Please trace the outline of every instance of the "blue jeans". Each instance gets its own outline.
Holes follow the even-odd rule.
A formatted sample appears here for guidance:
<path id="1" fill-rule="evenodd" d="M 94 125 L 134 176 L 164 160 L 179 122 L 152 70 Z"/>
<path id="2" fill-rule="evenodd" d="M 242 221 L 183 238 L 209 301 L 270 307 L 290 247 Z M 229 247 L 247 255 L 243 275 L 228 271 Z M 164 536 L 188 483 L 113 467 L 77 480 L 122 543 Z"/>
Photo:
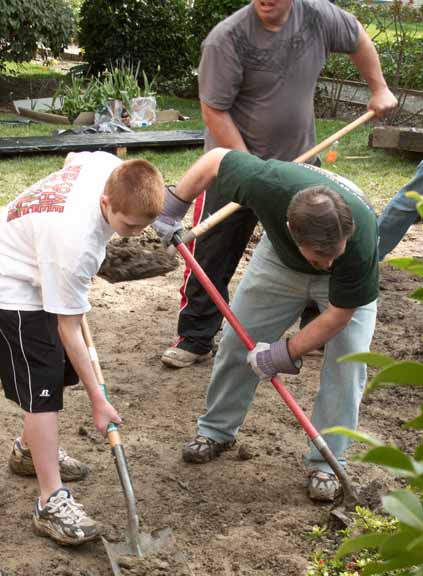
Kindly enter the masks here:
<path id="1" fill-rule="evenodd" d="M 267 237 L 263 236 L 236 291 L 232 306 L 233 312 L 255 341 L 270 342 L 277 340 L 294 323 L 310 300 L 316 301 L 321 311 L 327 307 L 329 276 L 312 275 L 296 272 L 282 264 Z M 374 331 L 376 315 L 376 300 L 368 305 L 358 308 L 349 324 L 337 335 L 326 344 L 320 380 L 320 390 L 316 397 L 312 421 L 317 430 L 331 426 L 343 426 L 353 429 L 357 426 L 359 407 L 366 380 L 366 364 L 350 362 L 337 364 L 336 359 L 344 354 L 368 351 Z M 255 396 L 258 379 L 246 362 L 247 351 L 236 334 L 226 322 L 223 335 L 215 361 L 207 397 L 207 412 L 198 419 L 198 432 L 219 442 L 228 441 L 236 435 Z M 348 437 L 338 435 L 328 435 L 325 439 L 339 461 L 345 465 L 343 454 L 349 443 Z M 306 458 L 307 464 L 311 467 L 327 471 L 331 470 L 313 444 Z"/>
<path id="2" fill-rule="evenodd" d="M 406 233 L 408 229 L 415 221 L 418 215 L 416 207 L 416 200 L 405 196 L 406 192 L 413 191 L 423 194 L 423 160 L 418 166 L 415 175 L 411 181 L 399 190 L 386 206 L 378 220 L 379 232 L 379 260 L 382 261 L 388 253 L 392 251 Z"/>

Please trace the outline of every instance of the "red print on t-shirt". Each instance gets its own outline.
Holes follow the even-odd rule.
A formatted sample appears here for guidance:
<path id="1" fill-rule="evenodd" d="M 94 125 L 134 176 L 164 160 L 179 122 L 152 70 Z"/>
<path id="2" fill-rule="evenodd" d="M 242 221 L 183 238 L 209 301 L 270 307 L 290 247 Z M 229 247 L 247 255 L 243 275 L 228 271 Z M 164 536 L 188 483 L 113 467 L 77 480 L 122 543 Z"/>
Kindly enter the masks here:
<path id="1" fill-rule="evenodd" d="M 69 193 L 75 180 L 81 171 L 81 166 L 77 165 L 69 165 L 61 170 L 36 183 L 16 198 L 9 208 L 8 212 L 7 221 L 10 221 L 32 213 L 53 212 L 63 213 L 64 209 L 68 193 Z"/>

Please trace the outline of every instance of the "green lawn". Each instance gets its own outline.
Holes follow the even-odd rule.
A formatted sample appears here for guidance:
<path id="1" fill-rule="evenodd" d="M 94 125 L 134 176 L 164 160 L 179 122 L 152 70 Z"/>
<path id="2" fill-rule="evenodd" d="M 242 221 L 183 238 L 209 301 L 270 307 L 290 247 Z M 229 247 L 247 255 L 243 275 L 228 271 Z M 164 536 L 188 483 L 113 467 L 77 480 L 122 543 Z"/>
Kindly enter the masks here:
<path id="1" fill-rule="evenodd" d="M 396 31 L 394 24 L 389 25 L 385 32 L 380 33 L 378 28 L 375 24 L 371 24 L 366 26 L 366 30 L 372 39 L 377 39 L 377 41 L 386 40 L 389 38 L 391 41 L 395 39 L 397 35 L 400 31 L 400 27 Z M 404 32 L 416 38 L 423 38 L 423 23 L 402 22 L 401 27 Z"/>
<path id="2" fill-rule="evenodd" d="M 368 139 L 371 127 L 367 125 L 356 129 L 351 133 L 340 140 L 338 147 L 338 161 L 334 164 L 323 163 L 324 168 L 337 172 L 355 181 L 369 197 L 379 212 L 389 198 L 414 174 L 417 164 L 416 160 L 407 159 L 368 147 Z M 34 155 L 0 160 L 0 205 L 4 205 L 27 186 L 62 166 L 64 155 Z M 162 172 L 167 183 L 175 183 L 202 153 L 202 147 L 190 147 L 186 148 L 158 149 L 145 150 L 127 154 L 131 158 L 143 157 L 155 164 Z M 198 101 L 165 97 L 159 100 L 160 108 L 177 108 L 183 115 L 191 117 L 189 121 L 154 125 L 146 130 L 168 129 L 203 129 Z M 26 126 L 0 124 L 0 137 L 19 137 L 51 134 L 61 126 L 41 124 L 32 123 Z M 322 141 L 346 124 L 336 120 L 317 120 L 317 129 L 318 141 Z M 8 117 L 0 114 L 0 121 Z"/>
<path id="3" fill-rule="evenodd" d="M 5 62 L 4 67 L 3 74 L 17 77 L 35 79 L 41 78 L 43 79 L 48 77 L 50 78 L 63 77 L 63 73 L 53 70 L 51 66 L 28 62 L 19 63 L 13 62 Z"/>

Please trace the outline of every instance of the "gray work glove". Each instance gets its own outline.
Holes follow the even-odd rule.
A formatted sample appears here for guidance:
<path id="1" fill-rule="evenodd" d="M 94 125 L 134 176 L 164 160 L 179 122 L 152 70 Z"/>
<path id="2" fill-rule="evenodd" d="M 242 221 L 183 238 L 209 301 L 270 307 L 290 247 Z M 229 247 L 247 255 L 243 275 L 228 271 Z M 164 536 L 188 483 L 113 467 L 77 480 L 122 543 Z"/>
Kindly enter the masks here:
<path id="1" fill-rule="evenodd" d="M 174 193 L 175 187 L 173 186 L 165 186 L 165 197 L 163 210 L 160 215 L 151 225 L 163 243 L 168 246 L 172 243 L 172 239 L 174 235 L 182 230 L 182 220 L 189 208 L 191 204 L 177 197 Z"/>
<path id="2" fill-rule="evenodd" d="M 270 344 L 261 342 L 257 343 L 255 348 L 248 353 L 247 358 L 247 362 L 261 380 L 273 377 L 278 373 L 294 374 L 298 374 L 302 366 L 302 359 L 294 361 L 291 357 L 288 348 L 288 339 L 284 338 Z"/>

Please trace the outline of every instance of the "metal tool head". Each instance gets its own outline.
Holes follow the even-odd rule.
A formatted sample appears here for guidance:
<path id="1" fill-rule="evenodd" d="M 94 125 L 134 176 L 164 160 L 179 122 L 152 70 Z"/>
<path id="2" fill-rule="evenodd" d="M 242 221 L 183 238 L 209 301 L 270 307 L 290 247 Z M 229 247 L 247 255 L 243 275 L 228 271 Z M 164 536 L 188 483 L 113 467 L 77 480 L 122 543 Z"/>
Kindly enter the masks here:
<path id="1" fill-rule="evenodd" d="M 172 530 L 168 527 L 164 527 L 150 532 L 139 532 L 136 550 L 134 550 L 133 543 L 125 542 L 112 543 L 108 541 L 102 536 L 101 538 L 111 565 L 112 571 L 114 576 L 123 576 L 119 566 L 119 558 L 127 556 L 136 556 L 140 558 L 152 554 L 169 551 L 176 549 L 176 545 Z"/>

